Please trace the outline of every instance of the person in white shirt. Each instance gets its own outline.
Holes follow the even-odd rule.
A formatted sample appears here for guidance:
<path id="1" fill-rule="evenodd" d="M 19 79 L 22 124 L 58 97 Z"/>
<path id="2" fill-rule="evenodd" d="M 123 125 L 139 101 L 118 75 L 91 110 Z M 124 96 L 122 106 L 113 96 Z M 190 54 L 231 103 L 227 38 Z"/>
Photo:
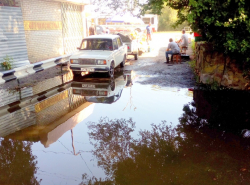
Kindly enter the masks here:
<path id="1" fill-rule="evenodd" d="M 165 53 L 166 57 L 166 63 L 169 63 L 169 59 L 168 55 L 170 54 L 171 56 L 171 62 L 173 57 L 172 55 L 175 54 L 180 53 L 180 49 L 176 42 L 173 42 L 173 39 L 171 38 L 170 37 L 169 42 L 167 49 Z"/>
<path id="2" fill-rule="evenodd" d="M 185 32 L 185 30 L 182 30 L 182 35 L 179 41 L 176 42 L 180 44 L 179 45 L 181 50 L 181 52 L 183 47 L 188 47 L 188 36 Z"/>

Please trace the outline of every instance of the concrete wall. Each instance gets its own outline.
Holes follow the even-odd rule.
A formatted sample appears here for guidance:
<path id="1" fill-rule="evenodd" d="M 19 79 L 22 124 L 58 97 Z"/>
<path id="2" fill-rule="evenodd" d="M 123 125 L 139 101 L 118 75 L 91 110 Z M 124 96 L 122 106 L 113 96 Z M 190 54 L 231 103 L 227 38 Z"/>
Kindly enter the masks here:
<path id="1" fill-rule="evenodd" d="M 210 84 L 219 85 L 234 89 L 243 90 L 250 90 L 250 80 L 248 80 L 243 76 L 243 72 L 244 70 L 238 65 L 236 61 L 224 56 L 223 53 L 219 53 L 213 50 L 212 45 L 201 42 L 196 43 L 196 70 L 201 82 L 205 84 Z"/>
<path id="2" fill-rule="evenodd" d="M 62 55 L 63 54 L 63 44 L 62 29 L 57 30 L 25 30 L 26 39 L 28 50 L 28 56 L 31 63 L 33 63 L 47 59 Z M 23 21 L 48 21 L 61 22 L 61 3 L 59 2 L 48 1 L 34 0 L 21 0 L 21 4 L 23 15 Z"/>

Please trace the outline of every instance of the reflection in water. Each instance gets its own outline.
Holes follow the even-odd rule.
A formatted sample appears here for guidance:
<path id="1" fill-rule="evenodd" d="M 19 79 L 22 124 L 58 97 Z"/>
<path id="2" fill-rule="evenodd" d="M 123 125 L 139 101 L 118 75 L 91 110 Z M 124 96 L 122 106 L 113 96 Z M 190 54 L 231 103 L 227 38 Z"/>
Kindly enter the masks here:
<path id="1" fill-rule="evenodd" d="M 180 123 L 175 129 L 165 123 L 165 121 L 158 125 L 152 124 L 152 131 L 141 130 L 137 139 L 131 137 L 135 124 L 132 119 L 127 120 L 121 119 L 110 120 L 107 118 L 101 118 L 98 123 L 89 122 L 89 136 L 94 148 L 93 154 L 97 157 L 98 163 L 105 171 L 108 179 L 98 180 L 93 177 L 88 179 L 84 173 L 82 184 L 130 184 L 191 184 L 189 185 L 198 184 L 208 185 L 215 184 L 239 184 L 246 185 L 250 183 L 250 147 L 249 138 L 245 131 L 250 128 L 249 111 L 250 109 L 245 100 L 249 99 L 249 94 L 234 92 L 218 92 L 200 91 L 198 90 L 194 92 L 194 102 L 183 107 L 184 114 L 179 118 Z"/>
<path id="2" fill-rule="evenodd" d="M 42 178 L 41 184 L 142 184 L 231 184 L 250 184 L 249 145 L 249 121 L 250 109 L 246 100 L 250 99 L 248 95 L 241 92 L 220 92 L 195 90 L 193 94 L 186 89 L 167 88 L 139 85 L 130 72 L 125 73 L 119 77 L 122 88 L 118 88 L 118 82 L 109 79 L 101 78 L 95 79 L 90 76 L 77 81 L 66 83 L 58 86 L 59 79 L 55 80 L 56 86 L 49 86 L 36 85 L 36 90 L 33 86 L 31 91 L 21 91 L 14 96 L 9 96 L 14 99 L 6 102 L 0 109 L 0 138 L 0 184 L 40 184 L 35 176 Z M 122 96 L 115 103 L 109 104 L 87 102 L 85 96 L 81 94 L 76 95 L 72 90 L 77 88 L 79 93 L 88 89 L 92 93 L 99 91 L 108 91 L 114 96 L 123 88 Z M 22 96 L 30 93 L 39 92 L 39 94 L 24 98 Z M 23 175 L 23 179 L 17 180 L 24 170 L 28 175 Z M 18 103 L 13 97 L 22 97 Z M 159 123 L 164 120 L 161 124 L 148 125 L 152 122 Z M 101 169 L 95 166 L 96 158 Z M 194 101 L 188 104 L 191 100 L 190 95 L 194 96 Z M 93 147 L 87 142 L 90 137 Z M 48 80 L 44 84 L 52 82 L 54 80 Z M 94 158 L 90 152 L 93 148 Z M 99 97 L 92 94 L 88 97 Z M 167 123 L 172 122 L 173 127 Z M 89 127 L 89 135 L 86 133 Z M 32 146 L 30 141 L 34 142 Z"/>
<path id="3" fill-rule="evenodd" d="M 245 130 L 249 130 L 250 126 L 250 111 L 249 104 L 248 100 L 250 99 L 250 92 L 234 91 L 209 91 L 196 90 L 194 93 L 194 100 L 196 108 L 197 117 L 207 119 L 211 128 L 215 128 L 224 131 L 230 132 L 239 135 Z"/>
<path id="4" fill-rule="evenodd" d="M 114 78 L 82 78 L 77 81 L 73 81 L 72 84 L 72 90 L 74 95 L 77 95 L 84 96 L 87 102 L 100 103 L 111 104 L 119 100 L 121 96 L 123 88 L 131 83 L 128 77 L 131 77 L 131 75 L 126 75 L 122 72 L 116 73 L 116 74 Z"/>
<path id="5" fill-rule="evenodd" d="M 26 128 L 34 125 L 43 127 L 54 121 L 63 115 L 66 114 L 69 109 L 73 111 L 73 106 L 80 103 L 82 98 L 75 98 L 73 97 L 67 82 L 73 79 L 72 73 L 64 71 L 60 76 L 56 76 L 52 78 L 47 79 L 38 82 L 31 87 L 16 87 L 12 90 L 6 89 L 0 89 L 0 137 L 4 137 L 9 135 L 17 131 L 22 130 Z M 70 105 L 69 104 L 68 96 L 72 98 Z M 33 138 L 32 141 L 36 141 L 36 138 Z"/>
<path id="6" fill-rule="evenodd" d="M 15 184 L 26 185 L 39 185 L 41 181 L 42 180 L 38 180 L 35 176 L 38 170 L 36 158 L 37 157 L 32 154 L 31 147 L 32 143 L 30 142 L 25 142 L 6 139 L 0 139 L 0 184 L 17 185 Z"/>

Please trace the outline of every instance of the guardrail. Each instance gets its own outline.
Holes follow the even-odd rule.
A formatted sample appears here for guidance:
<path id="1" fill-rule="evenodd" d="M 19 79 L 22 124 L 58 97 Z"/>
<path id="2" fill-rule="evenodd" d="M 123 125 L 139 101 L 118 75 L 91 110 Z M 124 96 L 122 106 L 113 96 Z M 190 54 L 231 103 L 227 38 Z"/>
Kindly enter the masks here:
<path id="1" fill-rule="evenodd" d="M 0 84 L 1 84 L 14 80 L 26 77 L 27 76 L 44 70 L 55 66 L 67 63 L 71 54 L 67 54 L 69 55 L 65 55 L 58 57 L 52 58 L 47 60 L 32 64 L 27 65 L 10 70 L 2 72 L 0 72 Z"/>

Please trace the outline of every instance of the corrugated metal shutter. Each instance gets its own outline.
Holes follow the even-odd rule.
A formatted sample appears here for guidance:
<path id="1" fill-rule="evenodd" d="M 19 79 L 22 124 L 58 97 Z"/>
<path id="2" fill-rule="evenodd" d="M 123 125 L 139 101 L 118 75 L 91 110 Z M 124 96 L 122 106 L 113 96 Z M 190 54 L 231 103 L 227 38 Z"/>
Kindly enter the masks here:
<path id="1" fill-rule="evenodd" d="M 22 15 L 22 12 L 20 7 L 11 7 L 5 6 L 1 7 L 0 5 L 0 63 L 2 63 L 7 54 L 9 57 L 13 58 L 13 67 L 18 67 L 29 64 L 28 56 L 27 51 L 27 47 L 25 38 L 25 34 Z M 3 70 L 0 65 L 0 71 Z"/>
<path id="2" fill-rule="evenodd" d="M 83 38 L 83 29 L 82 10 L 82 6 L 80 5 L 71 4 L 67 3 L 62 3 L 62 19 L 63 33 L 64 51 L 66 54 L 71 53 L 77 50 L 77 47 L 79 47 Z"/>
<path id="3" fill-rule="evenodd" d="M 12 90 L 14 91 L 1 89 L 0 92 L 0 107 L 13 103 L 17 101 L 19 101 L 27 97 L 33 96 L 33 92 L 32 87 L 27 87 L 29 88 L 25 88 L 18 90 L 20 91 Z"/>

